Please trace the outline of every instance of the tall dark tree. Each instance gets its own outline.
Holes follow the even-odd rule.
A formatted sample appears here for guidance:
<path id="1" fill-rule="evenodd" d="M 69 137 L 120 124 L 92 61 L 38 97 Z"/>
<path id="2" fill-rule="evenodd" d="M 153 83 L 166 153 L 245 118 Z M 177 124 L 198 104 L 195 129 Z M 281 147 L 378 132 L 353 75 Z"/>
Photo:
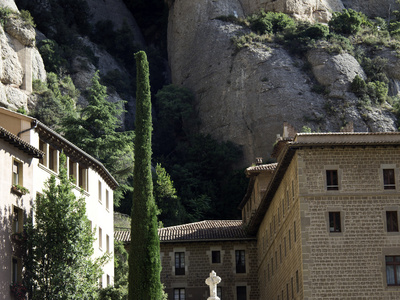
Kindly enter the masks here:
<path id="1" fill-rule="evenodd" d="M 135 160 L 134 166 L 133 201 L 131 224 L 131 242 L 129 257 L 129 300 L 158 300 L 162 298 L 162 287 L 160 279 L 161 266 L 160 259 L 160 247 L 158 234 L 157 209 L 153 195 L 153 186 L 151 168 L 151 157 L 152 153 L 151 146 L 152 125 L 151 108 L 151 102 L 149 78 L 149 70 L 147 58 L 145 52 L 141 51 L 135 54 L 137 69 L 136 115 Z"/>

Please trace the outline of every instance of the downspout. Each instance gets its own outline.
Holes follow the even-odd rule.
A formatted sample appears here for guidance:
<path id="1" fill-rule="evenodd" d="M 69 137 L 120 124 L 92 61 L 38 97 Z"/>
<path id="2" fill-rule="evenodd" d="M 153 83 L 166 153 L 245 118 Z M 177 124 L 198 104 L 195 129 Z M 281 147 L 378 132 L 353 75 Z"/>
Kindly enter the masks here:
<path id="1" fill-rule="evenodd" d="M 29 131 L 33 129 L 36 129 L 38 125 L 38 121 L 36 119 L 32 121 L 31 125 L 33 125 L 32 127 L 19 132 L 17 135 L 19 138 L 21 134 L 25 132 Z"/>

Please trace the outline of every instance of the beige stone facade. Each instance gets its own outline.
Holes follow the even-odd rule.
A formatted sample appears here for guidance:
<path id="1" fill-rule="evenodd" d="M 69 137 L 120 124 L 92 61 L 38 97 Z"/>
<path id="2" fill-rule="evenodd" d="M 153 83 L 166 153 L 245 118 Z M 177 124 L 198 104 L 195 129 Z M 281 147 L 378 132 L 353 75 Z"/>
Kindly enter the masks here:
<path id="1" fill-rule="evenodd" d="M 0 208 L 0 237 L 3 242 L 0 245 L 0 266 L 2 270 L 0 274 L 0 299 L 12 299 L 10 292 L 10 283 L 21 281 L 22 267 L 22 254 L 19 250 L 20 241 L 16 238 L 23 230 L 23 224 L 32 211 L 32 205 L 37 194 L 40 194 L 45 187 L 45 183 L 51 175 L 57 176 L 59 168 L 59 157 L 62 150 L 67 155 L 67 166 L 69 174 L 75 178 L 75 186 L 74 191 L 77 196 L 81 195 L 81 189 L 83 189 L 86 205 L 87 215 L 92 224 L 92 228 L 96 231 L 94 246 L 94 256 L 98 257 L 108 251 L 111 255 L 111 259 L 103 268 L 104 273 L 101 279 L 102 286 L 113 283 L 114 271 L 114 264 L 112 256 L 114 240 L 113 227 L 113 190 L 117 187 L 117 183 L 100 162 L 90 156 L 35 119 L 4 109 L 0 107 L 0 189 L 1 193 Z M 14 183 L 29 190 L 26 194 L 13 190 Z"/>
<path id="2" fill-rule="evenodd" d="M 291 141 L 285 140 L 277 153 L 278 163 L 273 171 L 264 166 L 258 166 L 264 173 L 273 172 L 266 191 L 252 187 L 251 192 L 261 194 L 261 201 L 246 223 L 250 232 L 257 233 L 258 269 L 258 276 L 260 284 L 260 299 L 400 299 L 400 237 L 398 224 L 400 207 L 400 133 L 343 133 L 341 134 L 299 134 Z M 243 211 L 249 210 L 251 205 L 248 200 L 241 204 Z M 252 173 L 252 177 L 260 175 Z"/>

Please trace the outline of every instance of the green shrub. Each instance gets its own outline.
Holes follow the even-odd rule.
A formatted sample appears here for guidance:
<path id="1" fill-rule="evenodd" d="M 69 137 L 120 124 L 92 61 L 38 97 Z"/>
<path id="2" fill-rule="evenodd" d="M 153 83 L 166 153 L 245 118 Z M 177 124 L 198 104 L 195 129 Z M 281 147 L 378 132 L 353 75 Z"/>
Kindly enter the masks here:
<path id="1" fill-rule="evenodd" d="M 33 27 L 36 27 L 36 23 L 35 25 L 34 20 L 32 16 L 29 11 L 25 10 L 21 10 L 20 13 L 21 18 L 26 22 L 24 23 Z"/>
<path id="2" fill-rule="evenodd" d="M 11 14 L 15 13 L 14 11 L 7 7 L 0 7 L 0 22 L 1 26 L 4 26 L 7 20 L 10 16 Z"/>
<path id="3" fill-rule="evenodd" d="M 365 94 L 367 90 L 367 85 L 365 81 L 358 75 L 356 75 L 353 80 L 350 87 L 351 92 L 352 92 L 358 96 L 361 96 Z"/>
<path id="4" fill-rule="evenodd" d="M 378 103 L 383 104 L 386 100 L 388 92 L 388 86 L 386 83 L 378 81 L 373 81 L 375 82 L 368 82 L 367 87 L 367 92 L 368 94 L 375 103 Z"/>
<path id="5" fill-rule="evenodd" d="M 354 34 L 358 32 L 363 24 L 368 24 L 367 17 L 363 13 L 355 11 L 351 9 L 343 9 L 342 12 L 334 12 L 332 18 L 328 23 L 330 30 L 339 34 L 346 34 L 344 35 Z"/>
<path id="6" fill-rule="evenodd" d="M 330 53 L 341 53 L 346 52 L 352 54 L 354 50 L 354 47 L 350 40 L 346 37 L 338 34 L 333 33 L 329 35 L 328 40 L 328 45 L 325 49 Z"/>
<path id="7" fill-rule="evenodd" d="M 248 20 L 250 22 L 250 26 L 251 30 L 260 34 L 281 32 L 287 29 L 295 26 L 294 20 L 287 15 L 283 13 L 269 12 L 261 12 L 260 14 L 249 17 Z"/>
<path id="8" fill-rule="evenodd" d="M 302 34 L 304 37 L 308 37 L 311 39 L 315 40 L 324 39 L 328 36 L 329 32 L 329 27 L 325 25 L 318 23 L 316 23 L 305 29 L 302 33 Z"/>

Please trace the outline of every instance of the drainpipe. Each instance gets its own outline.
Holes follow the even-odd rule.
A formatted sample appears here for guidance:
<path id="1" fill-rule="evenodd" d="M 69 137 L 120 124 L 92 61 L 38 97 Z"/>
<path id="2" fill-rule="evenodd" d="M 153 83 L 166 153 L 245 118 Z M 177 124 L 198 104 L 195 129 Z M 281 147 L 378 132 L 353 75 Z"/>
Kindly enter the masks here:
<path id="1" fill-rule="evenodd" d="M 33 120 L 31 124 L 32 126 L 32 127 L 19 132 L 17 135 L 19 138 L 21 134 L 25 132 L 29 131 L 33 129 L 36 129 L 37 125 L 38 127 L 38 122 L 35 118 L 35 120 Z"/>

